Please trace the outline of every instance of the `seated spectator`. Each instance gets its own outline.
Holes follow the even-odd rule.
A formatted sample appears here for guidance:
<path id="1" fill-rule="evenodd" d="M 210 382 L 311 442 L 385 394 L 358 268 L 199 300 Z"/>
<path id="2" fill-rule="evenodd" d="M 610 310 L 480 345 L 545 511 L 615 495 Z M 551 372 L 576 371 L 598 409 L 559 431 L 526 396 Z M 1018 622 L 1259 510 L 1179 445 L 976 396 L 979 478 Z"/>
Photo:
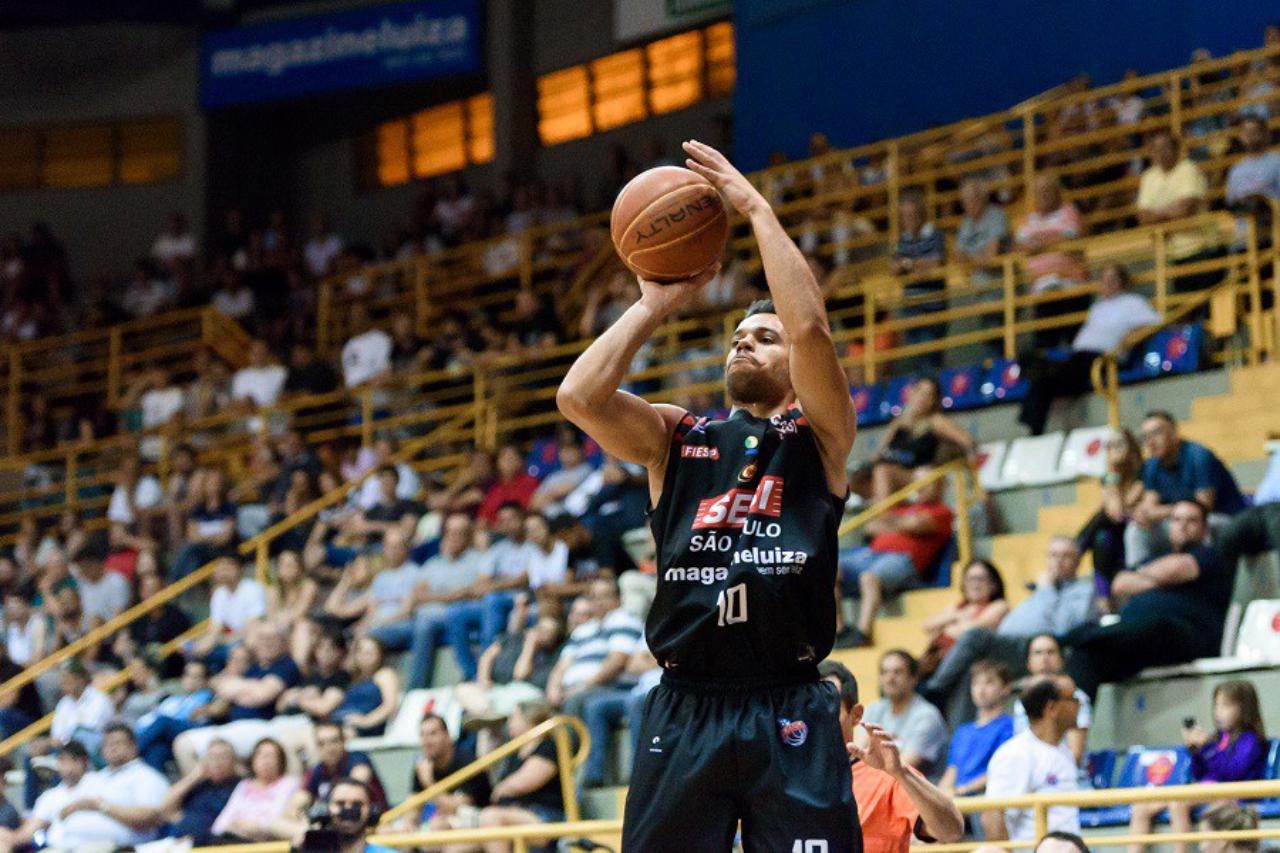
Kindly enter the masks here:
<path id="1" fill-rule="evenodd" d="M 35 681 L 30 681 L 17 690 L 0 693 L 0 739 L 7 739 L 44 716 L 43 706 Z M 6 683 L 22 673 L 23 669 L 8 654 L 4 645 L 0 645 L 0 683 Z M 9 610 L 6 604 L 6 615 Z"/>
<path id="2" fill-rule="evenodd" d="M 1227 175 L 1225 201 L 1228 208 L 1239 214 L 1269 217 L 1271 213 L 1271 201 L 1280 200 L 1280 151 L 1269 150 L 1270 132 L 1265 120 L 1256 116 L 1248 116 L 1242 120 L 1239 126 L 1239 135 L 1244 154 L 1229 169 Z"/>
<path id="3" fill-rule="evenodd" d="M 445 520 L 438 554 L 421 567 L 399 568 L 391 579 L 380 585 L 381 574 L 373 580 L 373 602 L 378 612 L 389 614 L 378 626 L 360 627 L 389 650 L 408 650 L 410 657 L 409 689 L 429 685 L 433 670 L 435 650 L 444 639 L 449 604 L 474 597 L 474 587 L 480 579 L 485 557 L 471 549 L 471 519 L 460 513 L 453 513 Z M 389 605 L 381 602 L 381 597 L 390 589 L 398 590 L 411 584 L 408 596 L 399 593 Z M 403 544 L 388 554 L 389 532 L 384 540 L 384 554 L 399 558 L 403 553 Z"/>
<path id="4" fill-rule="evenodd" d="M 253 410 L 267 408 L 274 405 L 282 392 L 287 376 L 286 369 L 278 363 L 265 340 L 255 339 L 250 346 L 248 365 L 235 372 L 232 377 L 230 394 L 232 402 Z"/>
<path id="5" fill-rule="evenodd" d="M 235 271 L 227 271 L 217 277 L 218 286 L 210 298 L 210 304 L 217 311 L 235 320 L 247 323 L 253 318 L 257 304 L 254 292 L 250 287 L 245 275 Z"/>
<path id="6" fill-rule="evenodd" d="M 1191 757 L 1191 783 L 1215 783 L 1259 780 L 1265 777 L 1268 745 L 1256 690 L 1249 681 L 1233 680 L 1221 683 L 1214 689 L 1212 713 L 1215 731 L 1211 734 L 1193 724 L 1183 729 L 1183 741 Z M 1192 832 L 1192 812 L 1196 804 L 1189 801 L 1135 803 L 1132 808 L 1130 835 L 1151 834 L 1156 816 L 1167 807 L 1171 832 L 1180 833 Z M 1186 853 L 1187 845 L 1177 842 L 1173 846 L 1175 853 Z M 1142 853 L 1143 844 L 1130 847 L 1130 853 Z"/>
<path id="7" fill-rule="evenodd" d="M 528 507 L 531 497 L 538 487 L 539 482 L 525 471 L 524 459 L 519 449 L 512 445 L 504 445 L 498 452 L 496 467 L 497 478 L 492 481 L 479 505 L 477 512 L 477 520 L 492 525 L 495 520 L 498 509 L 507 502 L 514 502 L 523 507 Z"/>
<path id="8" fill-rule="evenodd" d="M 942 501 L 942 479 L 919 488 L 911 499 L 872 519 L 865 530 L 872 537 L 869 544 L 841 553 L 839 562 L 841 585 L 845 593 L 860 597 L 858 624 L 841 643 L 866 646 L 873 642 L 875 620 L 884 598 L 917 588 L 929 580 L 927 575 L 952 536 L 953 512 Z M 916 477 L 921 478 L 930 473 L 928 468 L 918 468 Z"/>
<path id="9" fill-rule="evenodd" d="M 378 497 L 368 508 L 349 517 L 342 527 L 344 534 L 355 537 L 366 537 L 368 544 L 375 545 L 380 542 L 387 531 L 393 528 L 401 529 L 407 535 L 411 535 L 417 523 L 421 508 L 412 501 L 399 496 L 398 487 L 400 475 L 396 467 L 387 466 L 380 469 L 375 477 L 378 488 Z"/>
<path id="10" fill-rule="evenodd" d="M 235 557 L 223 557 L 218 560 L 212 573 L 208 630 L 191 646 L 191 654 L 201 658 L 214 654 L 216 663 L 225 659 L 225 649 L 243 639 L 250 624 L 267 614 L 267 600 L 265 590 L 257 580 L 249 576 Z"/>
<path id="11" fill-rule="evenodd" d="M 39 609 L 31 606 L 37 594 L 34 588 L 24 583 L 12 588 L 5 594 L 3 613 L 5 633 L 5 647 L 8 659 L 21 668 L 45 657 L 50 652 L 51 640 L 46 617 Z"/>
<path id="12" fill-rule="evenodd" d="M 95 753 L 98 749 L 105 729 L 116 711 L 107 695 L 91 683 L 89 672 L 79 660 L 73 658 L 61 666 L 59 684 L 61 696 L 55 706 L 48 740 L 54 749 L 72 741 L 80 742 Z"/>
<path id="13" fill-rule="evenodd" d="M 428 500 L 428 509 L 438 512 L 456 511 L 471 514 L 479 507 L 496 481 L 494 456 L 490 451 L 474 447 L 469 452 L 467 464 L 450 483 L 433 494 Z M 494 518 L 486 521 L 492 525 L 501 506 L 512 503 L 521 508 L 528 502 L 524 500 L 503 501 L 493 509 Z"/>
<path id="14" fill-rule="evenodd" d="M 565 820 L 563 793 L 554 739 L 544 737 L 526 745 L 501 763 L 498 774 L 499 780 L 492 788 L 490 804 L 481 810 L 478 821 L 481 827 L 499 827 L 558 822 Z M 509 737 L 518 737 L 551 717 L 551 711 L 543 702 L 521 702 L 512 713 L 508 728 Z M 496 840 L 480 847 L 460 845 L 458 853 L 482 850 L 486 853 L 510 853 L 510 843 Z"/>
<path id="15" fill-rule="evenodd" d="M 142 472 L 140 459 L 134 454 L 127 454 L 119 462 L 119 469 L 108 506 L 107 517 L 109 521 L 131 526 L 142 531 L 149 530 L 153 519 L 159 517 L 164 511 L 162 506 L 163 492 L 158 479 Z"/>
<path id="16" fill-rule="evenodd" d="M 167 268 L 179 262 L 194 262 L 197 251 L 197 242 L 189 227 L 185 216 L 178 211 L 170 215 L 166 230 L 157 236 L 152 246 L 151 257 Z"/>
<path id="17" fill-rule="evenodd" d="M 180 691 L 164 697 L 154 708 L 139 718 L 134 725 L 137 749 L 144 761 L 159 772 L 164 773 L 169 762 L 173 758 L 172 743 L 179 734 L 205 724 L 209 704 L 213 699 L 213 692 L 209 686 L 208 668 L 202 661 L 190 661 L 185 664 L 179 685 Z"/>
<path id="18" fill-rule="evenodd" d="M 344 630 L 360 619 L 369 610 L 370 590 L 373 577 L 367 556 L 359 555 L 343 568 L 336 584 L 326 598 L 320 611 L 312 617 L 320 626 L 329 629 Z"/>
<path id="19" fill-rule="evenodd" d="M 1070 537 L 1058 536 L 1051 539 L 1046 552 L 1045 567 L 1035 582 L 1030 596 L 1009 612 L 995 630 L 975 628 L 961 634 L 920 692 L 948 708 L 948 696 L 961 690 L 967 695 L 969 689 L 962 682 L 972 664 L 980 659 L 993 659 L 1005 665 L 1015 676 L 1027 673 L 1028 645 L 1039 634 L 1063 635 L 1092 619 L 1095 613 L 1092 579 L 1079 576 L 1080 549 Z M 949 716 L 958 721 L 970 720 L 974 714 L 967 704 L 959 713 Z"/>
<path id="20" fill-rule="evenodd" d="M 880 690 L 881 698 L 867 706 L 865 721 L 880 726 L 900 743 L 902 761 L 929 777 L 938 778 L 942 773 L 948 736 L 947 728 L 938 710 L 916 691 L 918 680 L 918 661 L 907 652 L 893 649 L 882 656 L 879 664 Z"/>
<path id="21" fill-rule="evenodd" d="M 461 683 L 454 688 L 455 697 L 468 715 L 475 720 L 505 721 L 514 705 L 520 701 L 543 698 L 564 634 L 560 620 L 550 617 L 542 617 L 533 625 L 528 625 L 529 608 L 525 597 L 512 611 L 507 631 L 491 644 L 480 657 L 475 680 Z"/>
<path id="22" fill-rule="evenodd" d="M 972 629 L 996 630 L 1009 611 L 1005 596 L 1004 581 L 996 567 L 987 560 L 975 557 L 965 569 L 962 576 L 961 600 L 927 619 L 922 627 L 931 640 L 921 660 L 921 671 L 924 676 L 931 675 L 960 636 Z"/>
<path id="23" fill-rule="evenodd" d="M 1151 154 L 1151 164 L 1142 174 L 1136 203 L 1139 223 L 1144 225 L 1170 221 L 1188 217 L 1207 209 L 1207 178 L 1190 157 L 1180 156 L 1179 141 L 1169 129 L 1153 131 L 1148 140 Z M 1167 258 L 1176 265 L 1189 264 L 1218 257 L 1222 252 L 1213 242 L 1212 230 L 1201 227 L 1180 230 L 1167 237 Z M 1172 282 L 1174 290 L 1180 293 L 1207 288 L 1217 283 L 1224 275 L 1221 269 L 1175 277 Z"/>
<path id="24" fill-rule="evenodd" d="M 126 411 L 136 410 L 140 415 L 140 421 L 134 423 L 134 428 L 151 429 L 165 425 L 183 412 L 185 405 L 185 396 L 182 386 L 175 381 L 172 374 L 163 368 L 154 368 L 143 372 L 127 387 L 119 405 L 120 409 Z M 149 458 L 155 458 L 155 454 L 149 454 Z"/>
<path id="25" fill-rule="evenodd" d="M 420 723 L 420 740 L 422 755 L 414 764 L 411 779 L 410 791 L 416 795 L 475 761 L 477 756 L 470 748 L 451 739 L 445 721 L 436 714 L 428 713 Z M 451 791 L 440 795 L 424 806 L 419 814 L 408 814 L 394 827 L 399 830 L 411 831 L 420 827 L 430 830 L 461 828 L 472 822 L 465 819 L 468 814 L 474 814 L 489 804 L 491 788 L 488 774 L 483 772 L 469 778 Z"/>
<path id="26" fill-rule="evenodd" d="M 643 624 L 636 616 L 621 607 L 617 582 L 611 579 L 597 579 L 591 583 L 588 599 L 592 607 L 592 619 L 574 630 L 565 644 L 548 679 L 547 701 L 552 708 L 562 708 L 566 714 L 582 717 L 585 702 L 595 694 L 610 692 L 623 676 L 627 663 L 642 642 Z"/>
<path id="27" fill-rule="evenodd" d="M 882 500 L 910 483 L 919 468 L 935 465 L 945 460 L 949 448 L 957 449 L 968 458 L 976 459 L 976 446 L 971 436 L 942 410 L 942 390 L 937 380 L 931 377 L 922 377 L 913 382 L 907 392 L 902 413 L 893 419 L 882 434 L 878 448 L 872 458 L 872 489 L 869 498 L 873 501 Z"/>
<path id="28" fill-rule="evenodd" d="M 1077 790 L 1077 768 L 1071 754 L 1061 743 L 1063 736 L 1075 723 L 1077 712 L 1074 683 L 1066 675 L 1038 681 L 1022 694 L 1030 725 L 1027 730 L 1012 737 L 996 750 L 989 763 L 986 795 L 990 797 L 1014 797 L 1038 793 L 1063 793 Z M 1035 820 L 1031 809 L 1008 809 L 1003 812 L 987 811 L 982 814 L 981 823 L 987 840 L 1029 841 L 1035 838 Z M 1048 826 L 1051 831 L 1078 833 L 1080 829 L 1078 808 L 1074 806 L 1053 806 L 1048 809 Z"/>
<path id="29" fill-rule="evenodd" d="M 391 370 L 392 340 L 388 334 L 373 325 L 363 302 L 358 301 L 351 304 L 349 327 L 357 332 L 344 344 L 341 354 L 341 362 L 345 387 L 354 388 L 389 375 Z"/>
<path id="30" fill-rule="evenodd" d="M 319 279 L 329 275 L 333 270 L 334 263 L 343 250 L 343 239 L 333 231 L 330 213 L 320 212 L 313 216 L 310 226 L 310 236 L 303 248 L 303 257 L 308 272 L 312 278 Z"/>
<path id="31" fill-rule="evenodd" d="M 963 817 L 948 795 L 924 778 L 918 770 L 904 763 L 898 743 L 880 726 L 862 723 L 863 713 L 857 681 L 848 669 L 834 660 L 827 660 L 818 665 L 821 677 L 836 688 L 839 696 L 839 722 L 852 762 L 852 789 L 862 830 L 863 853 L 901 853 L 914 841 L 951 843 L 960 839 L 964 830 Z"/>
<path id="32" fill-rule="evenodd" d="M 241 780 L 238 772 L 235 752 L 229 744 L 221 740 L 214 740 L 194 769 L 174 783 L 156 810 L 158 820 L 163 826 L 161 834 L 165 837 L 190 840 L 196 846 L 209 846 L 217 843 L 211 828 Z"/>
<path id="33" fill-rule="evenodd" d="M 1090 306 L 1084 323 L 1077 332 L 1065 361 L 1049 359 L 1037 354 L 1021 357 L 1024 373 L 1029 381 L 1028 393 L 1021 403 L 1019 421 L 1028 427 L 1031 435 L 1043 435 L 1053 400 L 1059 397 L 1075 397 L 1092 391 L 1090 375 L 1093 363 L 1098 356 L 1116 351 L 1131 332 L 1159 321 L 1160 316 L 1144 297 L 1129 291 L 1130 277 L 1127 268 L 1117 263 L 1110 263 L 1101 270 L 1098 296 Z"/>
<path id="34" fill-rule="evenodd" d="M 79 742 L 70 742 L 59 747 L 56 762 L 59 783 L 39 795 L 25 820 L 16 829 L 0 828 L 0 849 L 8 853 L 15 851 L 33 849 L 38 836 L 43 834 L 44 848 L 74 850 L 84 839 L 68 833 L 63 812 L 66 807 L 80 798 L 82 791 L 81 783 L 92 767 L 87 749 Z"/>
<path id="35" fill-rule="evenodd" d="M 903 296 L 911 300 L 938 294 L 945 290 L 946 284 L 942 269 L 946 261 L 946 246 L 943 234 L 933 223 L 926 220 L 926 207 L 924 198 L 917 193 L 906 193 L 900 198 L 898 211 L 899 237 L 890 264 L 891 271 L 896 275 L 905 277 Z M 904 340 L 907 345 L 927 343 L 945 336 L 946 324 L 932 324 L 905 329 Z M 904 319 L 942 312 L 946 307 L 945 300 L 906 305 L 900 313 Z M 942 364 L 942 352 L 939 351 L 918 357 L 912 362 L 928 370 L 936 370 Z"/>
<path id="36" fill-rule="evenodd" d="M 328 802 L 332 790 L 343 779 L 354 779 L 368 786 L 375 807 L 379 812 L 387 810 L 387 799 L 381 782 L 368 755 L 362 752 L 350 752 L 347 748 L 347 739 L 341 723 L 317 723 L 314 734 L 318 761 L 309 768 L 304 775 L 298 808 L 298 813 L 306 813 L 313 805 Z"/>
<path id="37" fill-rule="evenodd" d="M 316 357 L 315 351 L 308 343 L 300 341 L 294 343 L 290 350 L 288 374 L 283 389 L 283 397 L 325 394 L 334 391 L 338 386 L 338 377 L 336 371 L 327 362 Z"/>
<path id="38" fill-rule="evenodd" d="M 301 558 L 296 551 L 283 551 L 277 555 L 275 562 L 275 583 L 265 589 L 267 606 L 266 611 L 282 630 L 290 632 L 310 614 L 315 606 L 318 595 L 318 583 L 306 575 Z M 301 659 L 306 660 L 305 654 Z"/>
<path id="39" fill-rule="evenodd" d="M 1055 245 L 1085 236 L 1085 225 L 1077 208 L 1070 202 L 1064 202 L 1061 183 L 1056 175 L 1042 172 L 1034 180 L 1033 207 L 1017 230 L 1015 237 L 1016 247 L 1030 254 L 1025 263 L 1025 272 L 1032 279 L 1031 294 L 1036 295 L 1078 284 L 1086 278 L 1078 252 L 1053 251 Z M 1080 300 L 1072 298 L 1037 303 L 1033 308 L 1034 319 L 1043 320 L 1085 309 Z M 1070 331 L 1065 327 L 1036 331 L 1032 337 L 1037 351 L 1050 348 L 1066 341 Z"/>
<path id="40" fill-rule="evenodd" d="M 992 269 L 992 262 L 1001 253 L 1003 246 L 1009 235 L 1009 225 L 1004 210 L 998 205 L 991 203 L 991 191 L 982 181 L 970 178 L 961 183 L 960 191 L 963 213 L 956 236 L 955 245 L 959 258 L 971 265 L 975 284 L 989 284 L 997 278 Z"/>
<path id="41" fill-rule="evenodd" d="M 596 691 L 583 702 L 582 717 L 591 735 L 592 747 L 583 766 L 580 783 L 583 787 L 603 786 L 606 759 L 615 726 L 624 719 L 628 722 L 633 754 L 638 748 L 644 707 L 649 691 L 659 683 L 662 671 L 642 636 L 639 646 L 628 659 L 622 676 L 615 688 Z"/>
<path id="42" fill-rule="evenodd" d="M 290 813 L 289 808 L 300 786 L 298 778 L 287 773 L 287 762 L 284 748 L 276 741 L 266 738 L 254 745 L 249 761 L 250 777 L 239 782 L 211 827 L 212 834 L 224 841 L 252 842 L 290 838 L 297 828 L 297 816 Z"/>
<path id="43" fill-rule="evenodd" d="M 186 403 L 186 416 L 189 421 L 204 418 L 221 412 L 230 401 L 230 387 L 231 379 L 227 365 L 217 358 L 208 347 L 201 347 L 194 352 L 191 368 L 196 377 L 185 387 Z"/>
<path id="44" fill-rule="evenodd" d="M 400 501 L 411 502 L 417 499 L 423 487 L 422 479 L 412 465 L 405 460 L 392 464 L 391 459 L 398 449 L 395 440 L 386 434 L 375 435 L 372 448 L 361 448 L 357 451 L 354 469 L 357 476 L 367 470 L 375 468 L 395 468 L 397 479 L 394 495 Z M 383 487 L 376 476 L 363 481 L 353 501 L 357 507 L 363 510 L 371 509 L 382 499 Z M 421 510 L 415 506 L 415 511 Z"/>
<path id="45" fill-rule="evenodd" d="M 136 650 L 152 646 L 161 646 L 179 637 L 191 627 L 190 618 L 176 605 L 170 601 L 153 608 L 149 612 L 130 623 L 128 632 L 118 633 L 117 638 L 127 638 L 131 648 Z M 139 601 L 146 601 L 164 590 L 164 581 L 158 571 L 141 571 L 137 580 Z M 168 677 L 179 668 L 172 660 L 162 666 L 162 675 Z"/>
<path id="46" fill-rule="evenodd" d="M 554 613 L 560 613 L 564 599 L 582 592 L 581 585 L 571 582 L 569 569 L 570 551 L 568 545 L 554 534 L 552 527 L 545 516 L 530 512 L 524 518 L 524 558 L 529 587 L 539 602 L 539 606 L 547 608 Z"/>
<path id="47" fill-rule="evenodd" d="M 1145 492 L 1126 530 L 1124 544 L 1127 565 L 1132 568 L 1148 561 L 1153 554 L 1167 551 L 1170 543 L 1169 520 L 1178 502 L 1195 500 L 1209 513 L 1209 526 L 1216 529 L 1225 525 L 1229 517 L 1245 509 L 1245 501 L 1234 477 L 1226 466 L 1211 450 L 1200 444 L 1180 437 L 1176 420 L 1166 411 L 1152 411 L 1147 414 L 1141 426 L 1141 437 L 1148 456 L 1141 471 Z"/>
<path id="48" fill-rule="evenodd" d="M 1104 446 L 1106 471 L 1102 477 L 1102 493 L 1101 508 L 1089 521 L 1077 536 L 1080 546 L 1091 551 L 1094 572 L 1096 593 L 1109 610 L 1110 584 L 1115 575 L 1126 567 L 1124 540 L 1127 524 L 1142 500 L 1145 490 L 1141 477 L 1143 463 L 1142 452 L 1137 440 L 1128 429 L 1111 431 Z"/>
<path id="49" fill-rule="evenodd" d="M 413 315 L 409 313 L 397 313 L 392 318 L 390 335 L 392 340 L 391 361 L 393 370 L 398 373 L 407 375 L 427 371 L 430 367 L 430 362 L 434 354 L 425 341 L 417 332 Z"/>
<path id="50" fill-rule="evenodd" d="M 948 750 L 947 767 L 939 784 L 942 790 L 953 796 L 982 795 L 986 789 L 988 765 L 996 749 L 1014 735 L 1013 718 L 1004 711 L 1011 691 L 1011 678 L 1008 668 L 997 661 L 982 660 L 973 664 L 970 670 L 970 689 L 973 703 L 977 710 L 976 719 L 957 728 L 952 736 Z"/>
<path id="51" fill-rule="evenodd" d="M 383 647 L 377 640 L 367 636 L 356 639 L 352 651 L 352 678 L 342 700 L 330 716 L 333 720 L 358 736 L 375 736 L 383 733 L 388 722 L 398 708 L 400 697 L 399 678 L 393 669 L 385 665 Z"/>
<path id="52" fill-rule="evenodd" d="M 155 315 L 174 307 L 174 297 L 173 288 L 160 274 L 149 259 L 139 258 L 134 264 L 133 275 L 125 289 L 120 301 L 123 308 L 132 318 L 142 318 Z"/>
<path id="53" fill-rule="evenodd" d="M 1123 601 L 1118 620 L 1105 625 L 1098 623 L 1083 625 L 1065 637 L 1065 644 L 1073 649 L 1067 669 L 1082 689 L 1093 698 L 1100 683 L 1121 681 L 1148 667 L 1182 663 L 1218 654 L 1234 580 L 1234 567 L 1226 565 L 1219 550 L 1204 542 L 1208 527 L 1205 506 L 1190 500 L 1179 500 L 1169 518 L 1170 552 L 1153 558 L 1134 570 L 1121 571 L 1112 582 L 1112 595 Z"/>
<path id="54" fill-rule="evenodd" d="M 337 630 L 324 630 L 316 628 L 313 623 L 307 623 L 318 633 L 306 656 L 301 658 L 304 678 L 299 685 L 286 690 L 277 701 L 276 710 L 282 714 L 306 714 L 315 723 L 327 720 L 342 702 L 350 683 L 350 675 L 344 667 L 348 654 L 348 645 L 344 634 Z M 295 661 L 300 659 L 291 651 Z"/>
<path id="55" fill-rule="evenodd" d="M 560 443 L 558 451 L 559 466 L 555 472 L 548 475 L 536 489 L 529 502 L 529 508 L 534 511 L 555 515 L 565 512 L 562 502 L 572 492 L 594 471 L 593 467 L 584 457 L 580 438 L 575 436 Z"/>
<path id="56" fill-rule="evenodd" d="M 88 558 L 80 560 L 72 573 L 81 605 L 84 630 L 96 628 L 125 610 L 132 601 L 132 589 L 129 582 L 121 573 L 105 571 L 102 560 Z"/>
<path id="57" fill-rule="evenodd" d="M 175 557 L 169 571 L 169 582 L 173 583 L 187 576 L 208 562 L 227 552 L 234 543 L 236 534 L 236 507 L 230 500 L 225 475 L 216 469 L 210 471 L 202 480 L 203 495 L 188 516 L 184 543 Z"/>
<path id="58" fill-rule="evenodd" d="M 1019 693 L 1041 679 L 1064 674 L 1066 668 L 1061 645 L 1053 634 L 1043 634 L 1033 638 L 1028 647 L 1025 669 L 1029 673 L 1014 686 Z M 1092 725 L 1093 710 L 1091 698 L 1077 686 L 1075 693 L 1075 699 L 1079 708 L 1074 726 L 1069 729 L 1061 742 L 1071 753 L 1078 766 L 1083 766 L 1089 731 Z M 1024 705 L 1020 696 L 1014 703 L 1013 709 L 1014 733 L 1020 733 L 1028 728 L 1029 723 Z"/>
<path id="59" fill-rule="evenodd" d="M 1217 832 L 1258 830 L 1259 820 L 1256 809 L 1229 801 L 1215 804 L 1202 813 L 1198 829 L 1202 832 Z M 1260 842 L 1255 840 L 1204 840 L 1198 844 L 1201 853 L 1258 853 L 1262 850 Z"/>
<path id="60" fill-rule="evenodd" d="M 76 839 L 76 849 L 132 848 L 154 839 L 159 824 L 154 805 L 163 800 L 169 789 L 167 779 L 139 758 L 132 729 L 123 724 L 112 724 L 106 728 L 102 741 L 102 755 L 106 766 L 83 777 L 75 792 L 75 797 L 61 809 L 62 827 L 67 837 Z"/>

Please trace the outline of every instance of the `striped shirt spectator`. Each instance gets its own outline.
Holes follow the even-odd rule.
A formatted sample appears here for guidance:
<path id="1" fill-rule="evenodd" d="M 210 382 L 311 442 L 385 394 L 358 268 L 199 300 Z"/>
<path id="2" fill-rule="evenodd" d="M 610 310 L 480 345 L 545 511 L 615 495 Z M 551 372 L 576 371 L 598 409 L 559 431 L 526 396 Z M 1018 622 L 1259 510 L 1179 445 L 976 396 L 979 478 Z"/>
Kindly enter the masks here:
<path id="1" fill-rule="evenodd" d="M 602 619 L 593 620 L 577 628 L 570 637 L 561 653 L 561 659 L 568 662 L 563 679 L 564 689 L 570 692 L 589 683 L 600 671 L 607 657 L 613 652 L 629 657 L 641 644 L 643 633 L 643 624 L 640 619 L 619 606 Z"/>

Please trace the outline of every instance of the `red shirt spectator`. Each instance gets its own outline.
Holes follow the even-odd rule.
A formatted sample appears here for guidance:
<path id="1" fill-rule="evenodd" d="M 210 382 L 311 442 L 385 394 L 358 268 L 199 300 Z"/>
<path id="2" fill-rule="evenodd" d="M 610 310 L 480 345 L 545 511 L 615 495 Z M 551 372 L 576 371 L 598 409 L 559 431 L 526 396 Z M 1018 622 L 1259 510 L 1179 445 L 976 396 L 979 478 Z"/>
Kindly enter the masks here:
<path id="1" fill-rule="evenodd" d="M 875 534 L 870 543 L 871 549 L 875 551 L 903 553 L 909 555 L 918 572 L 923 575 L 931 566 L 948 542 L 952 534 L 953 511 L 942 502 L 924 502 L 898 506 L 889 511 L 890 516 L 901 518 L 917 515 L 925 515 L 933 520 L 932 531 L 927 533 L 910 533 L 894 528 Z"/>
<path id="2" fill-rule="evenodd" d="M 477 512 L 478 518 L 491 524 L 495 521 L 498 509 L 505 503 L 515 502 L 527 508 L 531 497 L 539 485 L 539 481 L 525 471 L 523 456 L 515 446 L 507 445 L 500 450 L 497 461 L 498 477 L 486 493 Z"/>

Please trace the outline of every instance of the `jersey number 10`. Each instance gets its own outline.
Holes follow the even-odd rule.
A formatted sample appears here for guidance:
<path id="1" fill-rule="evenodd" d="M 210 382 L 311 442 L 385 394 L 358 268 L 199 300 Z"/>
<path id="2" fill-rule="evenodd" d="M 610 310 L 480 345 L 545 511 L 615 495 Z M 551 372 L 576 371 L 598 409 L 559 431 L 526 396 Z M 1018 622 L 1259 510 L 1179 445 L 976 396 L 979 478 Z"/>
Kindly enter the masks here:
<path id="1" fill-rule="evenodd" d="M 746 586 L 744 582 L 719 592 L 717 602 L 719 614 L 718 625 L 722 626 L 746 622 L 748 618 Z"/>

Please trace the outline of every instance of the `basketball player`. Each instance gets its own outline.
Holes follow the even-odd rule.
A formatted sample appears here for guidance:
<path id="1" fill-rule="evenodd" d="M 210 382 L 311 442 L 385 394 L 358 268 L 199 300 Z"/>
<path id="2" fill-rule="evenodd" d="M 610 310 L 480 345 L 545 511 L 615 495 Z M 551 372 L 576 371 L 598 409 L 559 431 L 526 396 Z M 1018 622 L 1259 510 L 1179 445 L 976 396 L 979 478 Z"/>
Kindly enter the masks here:
<path id="1" fill-rule="evenodd" d="M 837 360 L 821 292 L 804 258 L 762 196 L 720 152 L 699 142 L 686 142 L 687 166 L 713 184 L 752 225 L 773 299 L 755 303 L 734 332 L 724 371 L 733 411 L 726 421 L 701 419 L 675 406 L 649 403 L 619 389 L 634 354 L 661 323 L 686 305 L 715 269 L 687 282 L 663 285 L 640 280 L 641 298 L 582 354 L 567 374 L 556 398 L 562 412 L 614 455 L 648 467 L 659 584 L 646 629 L 649 646 L 664 669 L 663 682 L 649 693 L 626 806 L 623 848 L 629 853 L 729 851 L 740 820 L 745 850 L 775 853 L 860 853 L 861 843 L 835 689 L 819 680 L 817 666 L 834 645 L 836 532 L 846 490 L 845 462 L 855 437 L 855 415 L 844 374 Z"/>

